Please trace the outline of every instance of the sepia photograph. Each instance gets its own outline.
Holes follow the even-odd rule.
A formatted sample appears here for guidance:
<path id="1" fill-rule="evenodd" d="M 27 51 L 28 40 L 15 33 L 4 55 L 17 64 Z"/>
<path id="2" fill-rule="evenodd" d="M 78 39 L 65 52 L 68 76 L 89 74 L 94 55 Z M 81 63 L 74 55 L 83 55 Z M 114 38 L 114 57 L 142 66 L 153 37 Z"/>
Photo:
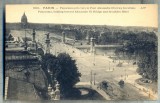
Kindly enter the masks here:
<path id="1" fill-rule="evenodd" d="M 39 101 L 46 100 L 50 101 L 61 100 L 91 100 L 114 101 L 119 101 L 123 100 L 127 101 L 131 101 L 139 100 L 137 101 L 158 100 L 158 6 L 154 4 L 133 5 L 113 4 L 97 4 L 93 5 L 85 4 L 74 4 L 76 5 L 68 4 L 52 4 L 26 5 L 14 4 L 5 6 L 5 19 L 4 46 L 5 50 L 4 61 L 4 100 L 10 101 Z"/>

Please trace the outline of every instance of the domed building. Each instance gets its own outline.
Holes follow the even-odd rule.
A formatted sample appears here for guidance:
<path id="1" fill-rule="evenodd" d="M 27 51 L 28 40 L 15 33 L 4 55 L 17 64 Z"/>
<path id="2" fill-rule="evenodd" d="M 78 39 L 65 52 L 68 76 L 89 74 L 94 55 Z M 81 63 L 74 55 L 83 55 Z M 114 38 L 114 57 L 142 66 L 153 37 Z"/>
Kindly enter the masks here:
<path id="1" fill-rule="evenodd" d="M 28 23 L 27 17 L 25 13 L 25 11 L 23 15 L 21 18 L 21 23 L 23 27 L 27 27 Z"/>

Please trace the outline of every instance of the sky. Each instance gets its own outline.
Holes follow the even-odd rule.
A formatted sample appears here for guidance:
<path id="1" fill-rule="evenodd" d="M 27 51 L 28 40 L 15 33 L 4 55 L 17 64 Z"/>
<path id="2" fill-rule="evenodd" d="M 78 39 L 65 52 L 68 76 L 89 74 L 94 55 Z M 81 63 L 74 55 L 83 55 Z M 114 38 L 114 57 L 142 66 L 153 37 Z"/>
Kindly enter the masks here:
<path id="1" fill-rule="evenodd" d="M 103 4 L 100 5 L 96 4 L 92 5 L 86 4 L 62 4 L 60 5 L 56 4 L 44 5 L 40 4 L 34 5 L 20 5 L 16 4 L 18 5 L 6 5 L 6 22 L 10 23 L 19 22 L 21 21 L 21 17 L 25 11 L 25 13 L 28 19 L 28 22 L 33 23 L 47 23 L 66 24 L 70 24 L 89 25 L 105 25 L 124 26 L 137 26 L 154 27 L 158 27 L 158 6 L 154 4 L 142 5 L 139 4 L 135 5 L 111 5 Z M 56 11 L 70 11 L 73 13 L 53 13 Z M 78 13 L 74 11 L 87 11 L 87 13 Z M 77 7 L 81 9 L 63 9 L 66 8 L 77 8 Z M 98 11 L 100 12 L 98 13 L 93 13 L 93 11 Z M 98 9 L 98 7 L 102 8 L 106 8 L 104 9 Z M 103 13 L 103 11 L 108 11 L 108 14 L 107 12 Z M 115 13 L 115 11 L 117 12 L 117 11 L 122 13 Z M 121 12 L 124 11 L 128 11 L 124 13 Z M 92 11 L 92 13 L 89 13 L 89 11 Z M 127 8 L 132 8 L 130 9 L 125 9 Z M 86 8 L 84 9 L 81 8 Z"/>

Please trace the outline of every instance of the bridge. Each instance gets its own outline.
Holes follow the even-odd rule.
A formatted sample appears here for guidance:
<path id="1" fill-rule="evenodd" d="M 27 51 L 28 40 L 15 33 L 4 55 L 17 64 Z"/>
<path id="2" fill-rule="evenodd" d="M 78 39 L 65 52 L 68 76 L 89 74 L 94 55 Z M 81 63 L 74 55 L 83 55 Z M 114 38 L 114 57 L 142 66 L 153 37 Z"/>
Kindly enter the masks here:
<path id="1" fill-rule="evenodd" d="M 124 45 L 95 45 L 95 48 L 113 48 L 122 47 Z M 75 48 L 82 49 L 86 49 L 92 47 L 89 45 L 81 45 L 79 46 L 74 46 Z"/>
<path id="2" fill-rule="evenodd" d="M 111 100 L 110 96 L 109 95 L 105 93 L 106 92 L 101 89 L 99 89 L 98 90 L 97 85 L 90 84 L 90 82 L 80 82 L 76 84 L 75 87 L 86 87 L 91 88 L 98 92 L 101 96 L 107 100 Z"/>

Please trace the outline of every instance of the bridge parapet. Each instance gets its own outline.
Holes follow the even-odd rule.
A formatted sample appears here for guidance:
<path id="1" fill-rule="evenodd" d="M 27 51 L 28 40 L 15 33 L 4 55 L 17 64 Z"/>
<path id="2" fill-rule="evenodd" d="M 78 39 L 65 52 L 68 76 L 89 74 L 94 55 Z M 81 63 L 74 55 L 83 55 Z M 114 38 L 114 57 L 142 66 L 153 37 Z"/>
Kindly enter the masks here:
<path id="1" fill-rule="evenodd" d="M 122 47 L 124 45 L 95 45 L 95 48 L 113 48 Z M 90 45 L 83 45 L 79 46 L 73 46 L 80 49 L 83 48 L 81 49 L 86 48 L 90 48 Z"/>
<path id="2" fill-rule="evenodd" d="M 6 61 L 13 60 L 28 60 L 39 59 L 37 58 L 39 57 L 30 55 L 24 56 L 26 55 L 22 56 L 16 56 L 12 55 L 14 56 L 6 56 L 5 59 Z"/>

